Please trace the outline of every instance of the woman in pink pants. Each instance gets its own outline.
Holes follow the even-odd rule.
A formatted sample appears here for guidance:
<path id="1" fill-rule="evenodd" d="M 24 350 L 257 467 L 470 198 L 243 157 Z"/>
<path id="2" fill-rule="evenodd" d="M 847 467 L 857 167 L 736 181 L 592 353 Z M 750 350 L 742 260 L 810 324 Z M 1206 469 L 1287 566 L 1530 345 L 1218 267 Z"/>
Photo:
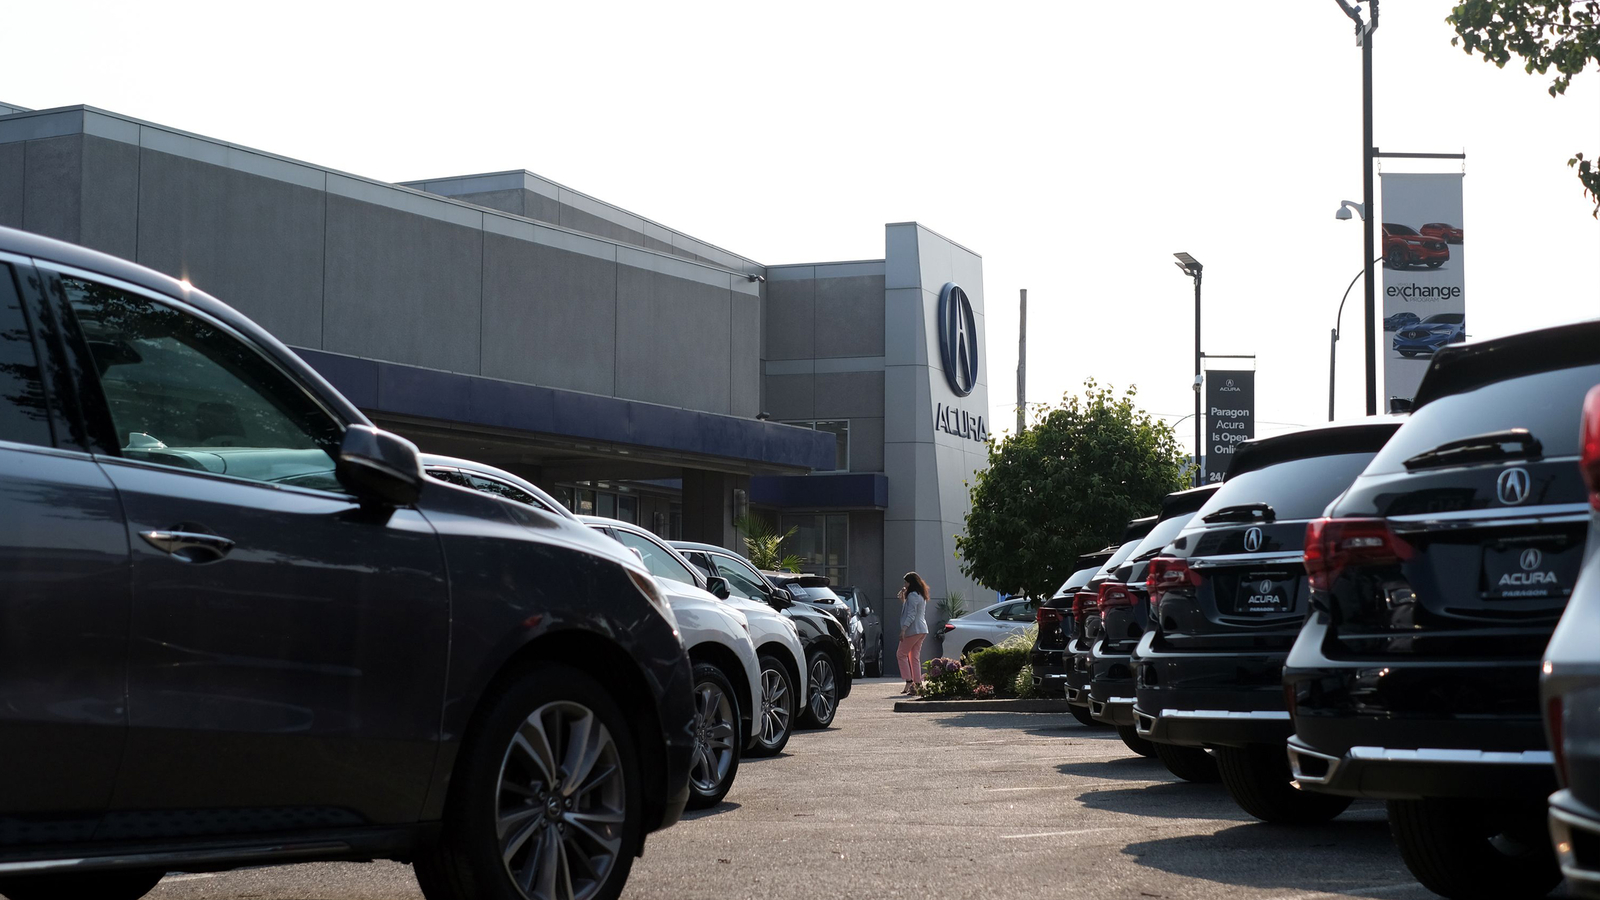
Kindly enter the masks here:
<path id="1" fill-rule="evenodd" d="M 923 681 L 921 658 L 921 647 L 929 631 L 926 622 L 926 601 L 929 591 L 925 581 L 915 572 L 908 572 L 904 577 L 904 584 L 898 593 L 903 605 L 900 623 L 900 640 L 896 654 L 902 678 L 907 682 L 902 693 L 914 694 Z"/>

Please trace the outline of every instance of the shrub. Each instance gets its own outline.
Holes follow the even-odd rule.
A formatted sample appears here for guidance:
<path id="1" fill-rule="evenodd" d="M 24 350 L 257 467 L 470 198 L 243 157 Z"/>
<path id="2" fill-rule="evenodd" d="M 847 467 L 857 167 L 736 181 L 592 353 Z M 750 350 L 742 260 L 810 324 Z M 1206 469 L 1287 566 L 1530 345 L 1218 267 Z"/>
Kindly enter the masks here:
<path id="1" fill-rule="evenodd" d="M 996 690 L 1007 694 L 1014 693 L 1018 672 L 1029 663 L 1030 646 L 1024 642 L 1008 640 L 998 645 L 974 652 L 970 657 L 977 682 L 994 686 Z"/>
<path id="2" fill-rule="evenodd" d="M 1014 684 L 1014 692 L 1019 699 L 1037 699 L 1046 696 L 1034 685 L 1031 664 L 1023 666 L 1019 671 Z"/>
<path id="3" fill-rule="evenodd" d="M 965 699 L 971 697 L 977 684 L 973 667 L 960 660 L 940 657 L 924 663 L 924 680 L 918 692 L 924 699 Z"/>
<path id="4" fill-rule="evenodd" d="M 974 699 L 992 699 L 995 695 L 995 690 L 993 686 L 988 684 L 978 684 L 973 692 Z"/>

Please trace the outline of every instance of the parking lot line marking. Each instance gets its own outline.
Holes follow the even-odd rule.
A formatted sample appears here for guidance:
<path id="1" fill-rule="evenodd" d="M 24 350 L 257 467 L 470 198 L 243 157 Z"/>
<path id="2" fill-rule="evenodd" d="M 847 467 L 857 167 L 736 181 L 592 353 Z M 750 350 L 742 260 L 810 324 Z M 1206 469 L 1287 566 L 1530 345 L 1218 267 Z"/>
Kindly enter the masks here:
<path id="1" fill-rule="evenodd" d="M 1008 835 L 1004 835 L 1000 837 L 1007 840 L 1063 836 L 1094 833 L 1117 830 L 1112 828 L 1094 828 L 1086 829 Z"/>

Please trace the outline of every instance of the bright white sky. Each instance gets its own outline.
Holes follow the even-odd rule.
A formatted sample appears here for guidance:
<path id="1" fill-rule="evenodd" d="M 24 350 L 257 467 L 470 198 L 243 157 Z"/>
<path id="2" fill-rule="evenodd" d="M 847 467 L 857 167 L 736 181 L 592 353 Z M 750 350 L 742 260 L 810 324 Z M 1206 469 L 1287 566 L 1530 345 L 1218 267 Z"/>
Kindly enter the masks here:
<path id="1" fill-rule="evenodd" d="M 1187 250 L 1205 264 L 1205 350 L 1258 354 L 1258 434 L 1326 419 L 1328 334 L 1341 293 L 1361 265 L 1360 222 L 1334 220 L 1340 199 L 1360 200 L 1360 51 L 1335 0 L 1082 2 L 447 3 L 15 3 L 3 15 L 11 39 L 0 59 L 0 100 L 38 109 L 82 103 L 391 182 L 523 167 L 764 263 L 882 257 L 884 222 L 916 220 L 984 254 L 992 431 L 1013 423 L 1018 288 L 1030 289 L 1030 398 L 1053 401 L 1091 377 L 1120 387 L 1136 382 L 1143 407 L 1175 419 L 1191 410 L 1192 286 L 1171 264 L 1172 251 Z M 1600 227 L 1565 162 L 1575 150 L 1600 156 L 1600 75 L 1585 73 L 1561 99 L 1547 96 L 1548 78 L 1495 68 L 1452 47 L 1445 0 L 1388 0 L 1375 41 L 1376 144 L 1388 151 L 1466 152 L 1465 223 L 1473 248 L 1465 282 L 1474 338 L 1600 315 Z M 1362 413 L 1359 284 L 1346 311 L 1339 355 L 1339 415 Z"/>

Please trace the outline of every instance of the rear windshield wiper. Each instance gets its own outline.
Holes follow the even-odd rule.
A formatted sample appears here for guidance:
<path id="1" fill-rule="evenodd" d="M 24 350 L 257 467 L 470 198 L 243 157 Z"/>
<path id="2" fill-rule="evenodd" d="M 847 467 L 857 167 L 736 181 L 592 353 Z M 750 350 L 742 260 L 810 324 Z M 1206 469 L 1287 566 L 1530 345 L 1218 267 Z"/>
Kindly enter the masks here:
<path id="1" fill-rule="evenodd" d="M 1208 523 L 1226 521 L 1275 521 L 1275 510 L 1270 504 L 1259 502 L 1224 507 L 1203 517 L 1203 521 Z"/>
<path id="2" fill-rule="evenodd" d="M 1409 470 L 1515 457 L 1537 458 L 1542 456 L 1542 443 L 1525 428 L 1514 428 L 1452 440 L 1404 460 L 1403 465 Z M 1509 452 L 1506 445 L 1517 445 L 1518 449 Z"/>

